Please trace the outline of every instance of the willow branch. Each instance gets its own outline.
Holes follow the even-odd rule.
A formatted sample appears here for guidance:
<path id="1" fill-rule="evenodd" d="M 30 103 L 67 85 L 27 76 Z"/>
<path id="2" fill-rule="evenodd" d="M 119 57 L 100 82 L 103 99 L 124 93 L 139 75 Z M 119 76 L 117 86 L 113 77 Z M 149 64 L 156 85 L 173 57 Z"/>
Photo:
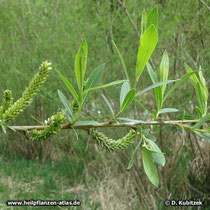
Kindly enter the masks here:
<path id="1" fill-rule="evenodd" d="M 62 125 L 62 129 L 80 129 L 87 130 L 91 128 L 101 128 L 110 127 L 114 128 L 123 127 L 135 127 L 139 125 L 160 125 L 167 126 L 165 125 L 174 126 L 178 126 L 186 128 L 188 128 L 188 126 L 183 124 L 190 123 L 195 123 L 199 121 L 200 120 L 174 120 L 172 121 L 144 121 L 134 122 L 116 123 L 110 123 L 110 121 L 96 124 L 84 125 L 73 125 L 73 127 L 71 123 L 69 123 Z M 50 126 L 11 126 L 7 128 L 12 130 L 19 131 L 28 131 L 36 129 L 37 130 L 42 130 Z M 210 120 L 209 120 L 205 122 L 210 124 Z"/>

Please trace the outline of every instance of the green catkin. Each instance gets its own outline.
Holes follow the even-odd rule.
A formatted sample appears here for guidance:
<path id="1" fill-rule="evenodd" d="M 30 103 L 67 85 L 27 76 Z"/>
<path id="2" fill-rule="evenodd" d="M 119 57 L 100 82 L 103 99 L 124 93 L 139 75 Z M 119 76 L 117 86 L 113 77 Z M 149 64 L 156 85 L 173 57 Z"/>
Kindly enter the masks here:
<path id="1" fill-rule="evenodd" d="M 48 127 L 43 130 L 33 130 L 29 132 L 29 138 L 32 140 L 40 141 L 45 140 L 53 135 L 57 134 L 57 133 L 61 128 L 62 123 L 64 122 L 65 118 L 63 114 L 59 112 L 49 118 L 45 121 L 45 125 L 46 125 L 50 126 Z"/>
<path id="2" fill-rule="evenodd" d="M 116 140 L 110 139 L 102 133 L 97 131 L 94 129 L 90 129 L 90 133 L 92 136 L 97 142 L 97 143 L 103 147 L 104 147 L 108 150 L 114 151 L 123 149 L 125 148 L 134 141 L 134 139 L 137 134 L 137 132 L 133 129 L 130 130 L 123 138 Z"/>
<path id="3" fill-rule="evenodd" d="M 13 104 L 2 116 L 3 120 L 7 121 L 11 121 L 15 119 L 14 118 L 22 112 L 25 107 L 31 103 L 33 98 L 36 94 L 41 86 L 46 80 L 49 73 L 52 68 L 50 63 L 46 61 L 45 60 L 40 66 L 37 73 L 34 77 L 29 85 L 25 90 L 22 95 L 22 97 Z"/>
<path id="4" fill-rule="evenodd" d="M 3 96 L 3 103 L 1 107 L 0 108 L 0 120 L 2 117 L 3 113 L 11 107 L 13 103 L 13 99 L 11 90 L 5 90 Z"/>

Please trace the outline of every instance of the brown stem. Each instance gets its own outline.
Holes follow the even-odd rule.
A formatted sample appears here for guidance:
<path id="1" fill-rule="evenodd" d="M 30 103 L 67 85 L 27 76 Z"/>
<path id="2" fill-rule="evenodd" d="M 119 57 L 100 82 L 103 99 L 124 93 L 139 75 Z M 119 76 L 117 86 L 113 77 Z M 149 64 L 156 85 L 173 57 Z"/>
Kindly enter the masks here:
<path id="1" fill-rule="evenodd" d="M 109 121 L 96 124 L 88 125 L 76 125 L 72 126 L 71 123 L 69 123 L 62 125 L 62 129 L 80 129 L 87 130 L 91 128 L 107 127 L 111 127 L 115 128 L 120 127 L 128 127 L 132 128 L 138 125 L 166 125 L 177 126 L 187 128 L 191 128 L 188 126 L 183 124 L 190 123 L 195 123 L 199 121 L 199 119 L 197 120 L 181 120 L 163 121 L 149 121 L 143 122 L 145 121 L 135 122 L 116 123 L 113 123 Z M 7 128 L 9 129 L 19 131 L 34 130 L 34 129 L 38 130 L 42 130 L 48 127 L 49 126 L 11 126 Z M 210 120 L 209 120 L 205 122 L 210 124 Z"/>

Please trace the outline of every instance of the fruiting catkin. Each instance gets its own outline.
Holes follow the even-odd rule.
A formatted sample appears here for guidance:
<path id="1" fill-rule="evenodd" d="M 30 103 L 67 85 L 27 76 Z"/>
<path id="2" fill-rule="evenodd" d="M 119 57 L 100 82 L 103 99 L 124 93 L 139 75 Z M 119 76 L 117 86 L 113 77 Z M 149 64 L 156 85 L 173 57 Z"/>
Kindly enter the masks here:
<path id="1" fill-rule="evenodd" d="M 3 120 L 7 121 L 11 121 L 15 119 L 14 118 L 22 112 L 25 107 L 31 103 L 33 98 L 38 91 L 41 86 L 46 80 L 47 77 L 49 73 L 52 68 L 50 63 L 46 61 L 40 65 L 40 66 L 37 73 L 34 77 L 30 84 L 29 84 L 28 88 L 26 88 L 22 95 L 22 97 L 13 104 L 2 116 Z"/>
<path id="2" fill-rule="evenodd" d="M 29 138 L 32 140 L 40 141 L 45 140 L 53 135 L 57 134 L 57 133 L 61 128 L 62 123 L 64 122 L 65 118 L 63 114 L 59 112 L 49 118 L 45 121 L 45 125 L 46 125 L 50 126 L 48 127 L 43 130 L 33 130 L 29 132 Z"/>
<path id="3" fill-rule="evenodd" d="M 134 139 L 137 134 L 137 132 L 133 129 L 130 130 L 123 138 L 116 140 L 111 139 L 106 136 L 102 133 L 94 129 L 90 129 L 90 133 L 92 136 L 97 142 L 99 144 L 103 147 L 104 147 L 108 150 L 114 151 L 123 149 L 125 148 L 134 141 Z"/>

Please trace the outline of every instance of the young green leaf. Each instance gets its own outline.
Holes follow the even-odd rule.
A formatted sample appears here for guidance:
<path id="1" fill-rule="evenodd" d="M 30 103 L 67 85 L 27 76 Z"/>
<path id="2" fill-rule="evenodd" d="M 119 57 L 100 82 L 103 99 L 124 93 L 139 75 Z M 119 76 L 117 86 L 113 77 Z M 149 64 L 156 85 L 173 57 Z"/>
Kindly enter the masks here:
<path id="1" fill-rule="evenodd" d="M 203 111 L 204 109 L 205 111 L 207 104 L 206 105 L 208 98 L 208 89 L 206 93 L 206 91 L 203 87 L 202 83 L 200 82 L 199 84 L 198 82 L 195 88 L 196 90 L 196 94 L 198 102 L 199 103 L 203 104 L 199 106 L 201 107 L 199 108 L 203 107 Z"/>
<path id="2" fill-rule="evenodd" d="M 143 165 L 145 172 L 149 179 L 152 183 L 153 184 L 154 184 L 157 188 L 159 184 L 159 180 L 157 170 L 154 164 L 150 154 L 152 153 L 149 150 L 144 147 L 142 147 L 142 155 Z"/>
<path id="3" fill-rule="evenodd" d="M 197 100 L 200 110 L 202 114 L 202 116 L 207 113 L 206 112 L 205 105 L 206 105 L 205 102 L 205 97 L 204 99 L 202 92 L 203 94 L 202 89 L 202 88 L 200 84 L 201 83 L 197 83 L 195 88 Z"/>
<path id="4" fill-rule="evenodd" d="M 168 80 L 169 64 L 169 59 L 167 51 L 165 51 L 163 55 L 162 60 L 160 66 L 160 81 L 164 81 Z M 166 88 L 166 84 L 161 87 L 162 91 L 162 94 L 163 96 Z"/>
<path id="5" fill-rule="evenodd" d="M 109 108 L 112 114 L 113 117 L 115 115 L 111 104 L 106 97 L 102 94 L 101 95 L 103 98 L 105 102 Z"/>
<path id="6" fill-rule="evenodd" d="M 138 101 L 135 97 L 135 101 L 143 110 L 148 111 L 149 111 L 142 103 L 139 99 Z"/>
<path id="7" fill-rule="evenodd" d="M 123 102 L 125 98 L 125 97 L 130 90 L 130 87 L 129 82 L 124 82 L 121 89 L 120 96 L 120 105 L 121 107 Z"/>
<path id="8" fill-rule="evenodd" d="M 18 132 L 12 127 L 7 125 L 8 128 L 15 132 Z"/>
<path id="9" fill-rule="evenodd" d="M 129 80 L 129 76 L 127 70 L 126 65 L 122 56 L 114 41 L 112 40 L 113 45 L 117 53 L 122 65 L 125 75 L 127 80 Z"/>
<path id="10" fill-rule="evenodd" d="M 195 120 L 198 118 L 192 115 L 183 114 L 179 114 L 178 117 L 178 119 L 187 120 Z"/>
<path id="11" fill-rule="evenodd" d="M 99 82 L 102 75 L 102 74 L 105 64 L 101 64 L 103 65 L 100 65 L 97 67 L 96 68 L 90 75 L 87 81 L 85 89 L 88 89 L 96 86 L 98 82 Z M 89 96 L 90 94 L 90 92 L 89 92 L 85 94 L 84 99 L 83 101 L 85 102 Z"/>
<path id="12" fill-rule="evenodd" d="M 144 33 L 146 29 L 147 19 L 147 14 L 144 8 L 142 15 L 141 22 L 141 34 L 143 34 Z"/>
<path id="13" fill-rule="evenodd" d="M 200 82 L 201 86 L 203 90 L 203 95 L 205 100 L 207 101 L 208 99 L 208 87 L 207 89 L 205 78 L 203 76 L 202 71 L 199 71 L 198 74 L 199 74 Z"/>
<path id="14" fill-rule="evenodd" d="M 197 111 L 198 118 L 202 118 L 202 112 L 198 106 L 196 106 L 195 109 L 196 113 Z"/>
<path id="15" fill-rule="evenodd" d="M 150 149 L 154 151 L 155 152 L 152 152 L 150 153 L 153 160 L 157 163 L 162 166 L 164 166 L 166 161 L 165 158 L 164 154 L 162 153 L 160 149 L 155 142 L 149 139 L 146 139 L 147 142 L 150 146 L 151 144 Z"/>
<path id="16" fill-rule="evenodd" d="M 168 113 L 177 112 L 180 110 L 173 108 L 164 108 L 160 110 L 159 114 Z"/>
<path id="17" fill-rule="evenodd" d="M 147 109 L 143 117 L 143 121 L 147 121 L 149 116 L 149 111 L 148 113 Z"/>
<path id="18" fill-rule="evenodd" d="M 136 74 L 136 81 L 137 83 L 139 79 L 147 62 L 148 62 L 157 44 L 158 40 L 158 33 L 154 25 L 151 25 L 144 33 L 141 37 L 140 40 L 140 44 L 137 57 Z"/>
<path id="19" fill-rule="evenodd" d="M 61 91 L 59 90 L 58 89 L 58 94 L 60 99 L 64 106 L 67 110 L 67 111 L 71 117 L 72 119 L 73 117 L 73 112 L 71 107 L 68 101 Z"/>
<path id="20" fill-rule="evenodd" d="M 158 9 L 156 5 L 150 12 L 147 16 L 147 21 L 146 28 L 148 28 L 153 24 L 157 30 L 158 28 Z"/>
<path id="21" fill-rule="evenodd" d="M 156 104 L 158 112 L 159 112 L 162 106 L 162 93 L 161 86 L 157 86 L 159 87 L 156 87 L 154 92 L 155 96 Z"/>
<path id="22" fill-rule="evenodd" d="M 197 131 L 194 131 L 194 133 L 195 133 L 200 137 L 203 139 L 204 139 L 208 142 L 210 143 L 210 136 L 209 136 Z"/>
<path id="23" fill-rule="evenodd" d="M 206 121 L 210 119 L 210 114 L 207 114 L 199 120 L 199 121 L 192 127 L 196 129 L 201 127 Z"/>
<path id="24" fill-rule="evenodd" d="M 78 87 L 80 91 L 81 92 L 83 88 L 83 84 L 86 68 L 87 60 L 88 48 L 86 40 L 83 40 L 83 41 L 80 46 L 75 58 L 75 73 L 78 85 Z"/>
<path id="25" fill-rule="evenodd" d="M 199 74 L 200 82 L 198 78 L 194 73 L 190 78 L 190 81 L 192 85 L 193 85 L 196 90 L 197 99 L 201 110 L 205 113 L 206 112 L 205 109 L 205 105 L 203 101 L 207 101 L 208 99 L 208 89 L 207 89 L 205 80 L 202 74 L 201 70 L 199 70 Z M 185 68 L 187 72 L 196 72 L 194 71 L 186 64 L 185 63 Z M 201 103 L 200 99 L 203 98 Z"/>
<path id="26" fill-rule="evenodd" d="M 190 77 L 190 80 L 193 86 L 196 88 L 196 84 L 200 82 L 199 81 L 198 77 L 194 74 L 193 73 Z M 185 68 L 188 73 L 191 72 L 195 72 L 186 64 L 184 64 Z"/>
<path id="27" fill-rule="evenodd" d="M 84 93 L 85 94 L 90 91 L 93 90 L 98 89 L 105 88 L 120 84 L 129 80 L 118 80 L 104 85 L 103 85 L 91 88 L 85 90 Z"/>
<path id="28" fill-rule="evenodd" d="M 72 85 L 68 80 L 67 78 L 63 76 L 60 72 L 56 70 L 56 71 L 58 75 L 62 80 L 68 89 L 69 91 L 77 102 L 79 103 L 78 97 L 79 98 L 75 90 Z"/>
<path id="29" fill-rule="evenodd" d="M 121 106 L 121 110 L 124 111 L 132 102 L 135 97 L 136 91 L 135 89 L 131 89 L 127 94 L 125 97 L 125 98 Z"/>
<path id="30" fill-rule="evenodd" d="M 137 145 L 131 157 L 131 159 L 129 163 L 127 168 L 128 170 L 131 169 L 131 168 L 133 165 L 137 157 L 137 154 L 141 145 L 142 140 L 141 138 Z"/>
<path id="31" fill-rule="evenodd" d="M 96 86 L 96 85 L 100 80 L 102 73 L 103 70 L 105 66 L 105 64 L 102 64 L 100 65 L 94 69 L 94 70 L 90 75 L 87 81 L 86 85 L 86 89 L 88 89 Z"/>
<path id="32" fill-rule="evenodd" d="M 201 70 L 196 70 L 198 71 L 190 72 L 186 73 L 183 77 L 182 75 L 182 78 L 176 82 L 176 84 L 172 87 L 171 88 L 166 94 L 164 98 L 163 99 L 163 103 L 166 99 L 167 98 L 171 95 L 173 91 L 183 83 L 186 81 L 184 80 L 186 80 L 191 76 L 197 72 Z"/>
<path id="33" fill-rule="evenodd" d="M 153 83 L 153 84 L 158 83 L 157 75 L 152 68 L 152 67 L 149 62 L 146 64 L 149 75 Z"/>
<path id="34" fill-rule="evenodd" d="M 150 133 L 150 129 L 143 129 L 142 131 L 143 135 L 147 138 L 145 139 L 149 139 L 155 142 L 156 142 L 156 140 L 155 136 L 154 136 Z"/>
<path id="35" fill-rule="evenodd" d="M 70 116 L 66 110 L 63 109 L 61 110 L 64 115 L 69 122 L 72 123 L 73 121 L 72 117 Z"/>
<path id="36" fill-rule="evenodd" d="M 168 81 L 159 82 L 152 85 L 146 88 L 141 91 L 137 92 L 136 96 L 138 96 L 142 94 L 143 93 L 155 88 L 165 84 L 168 84 L 176 81 L 178 80 L 166 80 Z"/>
<path id="37" fill-rule="evenodd" d="M 4 133 L 5 135 L 6 133 L 6 129 L 4 125 L 0 125 Z"/>

